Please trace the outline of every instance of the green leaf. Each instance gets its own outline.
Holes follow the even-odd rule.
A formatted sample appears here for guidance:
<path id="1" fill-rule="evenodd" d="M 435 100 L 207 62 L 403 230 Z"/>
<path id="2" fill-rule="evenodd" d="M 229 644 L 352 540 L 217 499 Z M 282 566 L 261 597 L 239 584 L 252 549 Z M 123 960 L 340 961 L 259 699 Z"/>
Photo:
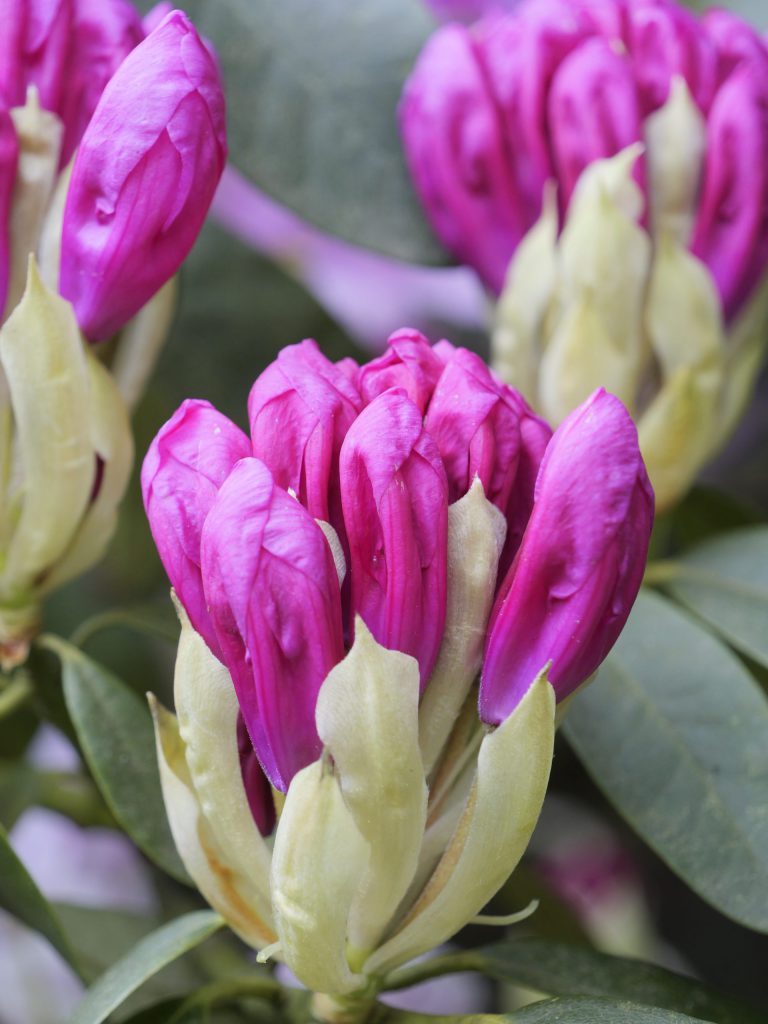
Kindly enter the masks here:
<path id="1" fill-rule="evenodd" d="M 535 1003 L 513 1014 L 507 1016 L 506 1020 L 515 1024 L 691 1024 L 704 1018 L 695 1018 L 661 1009 L 628 1002 L 616 1002 L 587 998 L 561 998 Z"/>
<path id="2" fill-rule="evenodd" d="M 223 0 L 186 4 L 196 23 L 214 42 L 224 70 L 228 96 L 229 140 L 231 161 L 261 189 L 321 228 L 351 242 L 403 260 L 427 263 L 445 262 L 446 257 L 427 224 L 411 184 L 401 147 L 396 112 L 403 83 L 434 24 L 424 5 L 414 0 L 372 0 L 352 4 L 344 0 Z"/>
<path id="3" fill-rule="evenodd" d="M 72 1017 L 70 1024 L 100 1024 L 135 991 L 150 978 L 173 961 L 198 945 L 224 925 L 223 920 L 212 911 L 197 911 L 170 922 L 142 940 L 125 956 L 108 970 L 87 993 Z"/>
<path id="4" fill-rule="evenodd" d="M 690 608 L 738 650 L 768 668 L 768 527 L 762 526 L 735 531 L 704 542 L 670 565 L 671 578 L 667 586 L 675 598 Z"/>
<path id="5" fill-rule="evenodd" d="M 622 999 L 713 1021 L 717 1024 L 760 1024 L 765 1015 L 733 1003 L 702 984 L 654 965 L 601 953 L 589 948 L 534 939 L 521 939 L 503 942 L 473 950 L 469 957 L 478 962 L 477 970 L 497 980 L 506 981 L 554 996 L 574 996 Z"/>
<path id="6" fill-rule="evenodd" d="M 621 814 L 670 867 L 702 897 L 725 914 L 750 928 L 768 932 L 768 815 L 765 811 L 768 773 L 768 702 L 741 663 L 726 647 L 668 600 L 652 593 L 641 593 L 624 633 L 593 684 L 575 697 L 565 723 L 564 732 L 598 786 Z"/>
<path id="7" fill-rule="evenodd" d="M 11 847 L 4 829 L 0 828 L 0 906 L 27 926 L 44 936 L 71 966 L 81 976 L 81 968 L 57 916 Z"/>
<path id="8" fill-rule="evenodd" d="M 71 638 L 73 645 L 82 648 L 93 637 L 105 630 L 119 628 L 123 628 L 143 634 L 154 635 L 173 643 L 177 643 L 179 635 L 179 627 L 178 620 L 169 602 L 165 600 L 164 604 L 139 605 L 127 608 L 112 609 L 92 616 L 80 625 Z"/>
<path id="9" fill-rule="evenodd" d="M 71 645 L 56 637 L 46 636 L 43 642 L 62 659 L 64 696 L 85 758 L 96 782 L 114 816 L 145 854 L 166 872 L 181 881 L 189 882 L 171 836 L 161 793 L 153 730 L 148 709 L 142 700 L 112 674 Z"/>

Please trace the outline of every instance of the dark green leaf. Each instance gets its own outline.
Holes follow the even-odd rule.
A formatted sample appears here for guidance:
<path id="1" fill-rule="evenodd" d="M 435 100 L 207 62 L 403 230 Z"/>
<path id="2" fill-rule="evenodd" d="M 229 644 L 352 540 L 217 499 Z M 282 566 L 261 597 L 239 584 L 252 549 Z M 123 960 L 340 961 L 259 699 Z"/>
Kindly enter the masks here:
<path id="1" fill-rule="evenodd" d="M 260 188 L 324 230 L 352 242 L 404 260 L 427 263 L 444 262 L 445 257 L 428 226 L 411 185 L 401 147 L 396 113 L 402 86 L 418 52 L 434 26 L 425 6 L 415 0 L 372 0 L 352 4 L 344 0 L 218 0 L 214 3 L 201 0 L 186 5 L 203 31 L 213 40 L 223 65 L 227 87 L 231 161 Z"/>
<path id="2" fill-rule="evenodd" d="M 211 911 L 199 911 L 184 916 L 164 926 L 142 940 L 125 956 L 108 970 L 87 993 L 75 1012 L 69 1024 L 100 1024 L 134 992 L 150 978 L 166 966 L 205 940 L 223 925 L 222 919 Z"/>
<path id="3" fill-rule="evenodd" d="M 738 650 L 768 668 L 768 526 L 743 529 L 706 541 L 675 561 L 668 588 L 675 597 L 694 611 Z"/>
<path id="4" fill-rule="evenodd" d="M 697 982 L 651 964 L 604 954 L 588 948 L 534 939 L 521 939 L 498 943 L 471 951 L 470 958 L 478 961 L 478 970 L 491 977 L 554 996 L 584 996 L 613 999 L 623 999 L 650 1006 L 659 1007 L 724 1024 L 760 1024 L 765 1015 L 730 1002 L 722 996 Z"/>
<path id="5" fill-rule="evenodd" d="M 64 694 L 69 712 L 90 770 L 114 816 L 140 848 L 160 867 L 179 880 L 188 880 L 175 848 L 163 804 L 156 758 L 154 735 L 149 712 L 144 702 L 118 679 L 76 648 L 58 638 L 46 637 L 45 644 L 62 658 Z"/>
<path id="6" fill-rule="evenodd" d="M 661 1009 L 628 1002 L 615 1002 L 604 1000 L 585 998 L 564 998 L 537 1002 L 505 1018 L 514 1024 L 690 1024 L 705 1018 L 695 1018 Z"/>
<path id="7" fill-rule="evenodd" d="M 768 781 L 768 703 L 753 679 L 730 651 L 664 597 L 643 592 L 615 649 L 601 670 L 596 681 L 575 698 L 564 725 L 566 735 L 599 787 L 622 815 L 648 843 L 701 897 L 735 920 L 756 930 L 768 931 L 768 815 L 766 811 L 766 785 Z"/>
<path id="8" fill-rule="evenodd" d="M 58 918 L 11 847 L 4 829 L 0 828 L 0 906 L 26 925 L 44 936 L 79 974 L 81 969 Z"/>

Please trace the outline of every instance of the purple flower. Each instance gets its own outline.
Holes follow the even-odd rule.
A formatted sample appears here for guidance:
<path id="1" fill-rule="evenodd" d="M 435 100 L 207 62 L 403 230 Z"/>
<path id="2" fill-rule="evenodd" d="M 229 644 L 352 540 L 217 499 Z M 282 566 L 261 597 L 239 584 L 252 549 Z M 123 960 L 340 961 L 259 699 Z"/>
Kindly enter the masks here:
<path id="1" fill-rule="evenodd" d="M 73 303 L 83 332 L 92 340 L 102 340 L 120 329 L 178 269 L 200 230 L 224 166 L 226 151 L 223 95 L 217 67 L 208 49 L 185 15 L 175 10 L 125 59 L 107 85 L 82 138 L 69 187 L 63 225 L 60 282 L 61 293 Z"/>
<path id="2" fill-rule="evenodd" d="M 320 755 L 321 745 L 315 729 L 314 712 L 318 690 L 329 671 L 343 656 L 340 587 L 331 551 L 322 530 L 299 502 L 276 484 L 267 467 L 256 458 L 241 459 L 223 485 L 205 521 L 202 538 L 202 567 L 205 593 L 222 656 L 232 675 L 245 723 L 265 771 L 274 785 L 284 791 L 295 773 Z"/>
<path id="3" fill-rule="evenodd" d="M 416 331 L 397 331 L 383 356 L 367 364 L 331 364 L 310 341 L 287 349 L 262 374 L 251 392 L 252 443 L 205 402 L 187 402 L 161 431 L 147 455 L 142 476 L 146 508 L 163 563 L 194 627 L 232 675 L 243 719 L 257 757 L 273 786 L 285 791 L 296 773 L 321 754 L 314 714 L 320 687 L 354 642 L 355 623 L 365 623 L 367 642 L 413 657 L 422 693 L 434 679 L 449 706 L 445 688 L 456 671 L 461 705 L 477 670 L 496 580 L 502 580 L 490 624 L 481 694 L 482 718 L 497 723 L 511 711 L 549 661 L 557 693 L 563 697 L 593 672 L 618 635 L 640 584 L 650 531 L 653 502 L 632 423 L 620 402 L 600 391 L 552 437 L 550 428 L 473 353 L 444 341 L 432 347 Z M 459 642 L 447 629 L 469 628 L 458 610 L 468 599 L 479 622 Z M 343 544 L 328 525 L 338 490 Z M 246 779 L 253 765 L 241 731 L 241 759 Z M 258 772 L 252 786 L 256 809 L 262 808 Z"/>
<path id="4" fill-rule="evenodd" d="M 536 486 L 534 507 L 518 554 L 503 583 L 492 612 L 482 672 L 480 711 L 483 721 L 497 725 L 515 708 L 538 672 L 551 661 L 548 677 L 562 700 L 595 671 L 617 639 L 625 623 L 642 581 L 653 516 L 653 495 L 639 451 L 635 426 L 620 401 L 600 390 L 571 414 L 556 432 L 542 462 Z"/>
<path id="5" fill-rule="evenodd" d="M 693 144 L 689 155 L 702 181 L 694 233 L 683 240 L 712 272 L 729 321 L 741 310 L 768 268 L 766 180 L 763 171 L 768 151 L 768 50 L 760 36 L 734 15 L 714 11 L 701 20 L 670 0 L 523 0 L 512 13 L 488 12 L 472 28 L 454 24 L 440 28 L 427 43 L 406 86 L 400 112 L 403 140 L 414 181 L 435 232 L 458 259 L 473 266 L 490 289 L 499 293 L 519 242 L 540 216 L 545 183 L 556 181 L 562 219 L 581 171 L 598 159 L 615 155 L 637 140 L 647 143 L 647 162 L 655 166 L 665 157 L 649 128 L 652 118 L 669 102 L 674 80 L 682 80 L 707 127 L 704 159 Z M 638 163 L 637 181 L 645 190 L 651 228 L 656 206 L 665 201 Z"/>

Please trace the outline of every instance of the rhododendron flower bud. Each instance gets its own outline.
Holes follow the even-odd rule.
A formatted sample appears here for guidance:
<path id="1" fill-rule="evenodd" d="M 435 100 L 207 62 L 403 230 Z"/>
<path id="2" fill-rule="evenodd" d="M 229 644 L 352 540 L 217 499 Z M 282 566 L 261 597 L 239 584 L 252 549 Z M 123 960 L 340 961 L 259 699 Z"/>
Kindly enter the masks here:
<path id="1" fill-rule="evenodd" d="M 413 330 L 393 334 L 386 354 L 364 366 L 330 364 L 310 342 L 287 350 L 261 375 L 250 397 L 254 456 L 235 457 L 247 442 L 203 403 L 186 403 L 157 438 L 145 462 L 144 481 L 151 524 L 172 579 L 190 576 L 178 590 L 182 631 L 174 682 L 178 719 L 152 701 L 164 797 L 175 842 L 187 869 L 208 901 L 263 959 L 280 959 L 315 996 L 315 1013 L 328 1019 L 343 1010 L 364 1016 L 395 968 L 449 938 L 478 914 L 516 866 L 531 836 L 545 793 L 553 752 L 556 702 L 591 677 L 619 634 L 639 587 L 650 534 L 653 502 L 632 422 L 618 400 L 599 391 L 555 433 L 474 354 L 443 341 L 432 348 Z M 333 526 L 313 514 L 339 480 L 347 552 Z M 216 645 L 194 629 L 193 614 L 213 623 Z M 276 791 L 274 806 L 253 754 Z"/>
<path id="2" fill-rule="evenodd" d="M 254 455 L 270 468 L 278 485 L 293 492 L 312 516 L 332 524 L 339 534 L 342 528 L 338 468 L 339 451 L 346 432 L 360 410 L 361 404 L 357 390 L 342 368 L 334 365 L 320 351 L 314 341 L 306 340 L 300 344 L 284 348 L 278 357 L 256 380 L 249 396 L 248 409 Z"/>
<path id="3" fill-rule="evenodd" d="M 203 525 L 220 488 L 238 461 L 250 455 L 250 441 L 232 422 L 206 402 L 188 399 L 162 428 L 152 443 L 143 464 L 141 478 L 144 505 L 158 552 L 174 589 L 196 631 L 202 635 L 214 654 L 219 654 L 218 642 L 208 613 L 201 572 L 201 540 Z"/>
<path id="4" fill-rule="evenodd" d="M 285 791 L 293 775 L 320 754 L 320 743 L 315 730 L 314 711 L 318 690 L 329 671 L 343 656 L 340 586 L 332 554 L 323 531 L 301 505 L 275 482 L 268 468 L 256 458 L 241 459 L 223 484 L 204 523 L 202 538 L 202 566 L 206 596 L 224 662 L 230 669 L 247 726 L 264 769 L 275 787 Z"/>
<path id="5" fill-rule="evenodd" d="M 105 89 L 80 144 L 69 188 L 63 225 L 60 281 L 61 293 L 72 301 L 85 334 L 94 341 L 107 338 L 125 324 L 178 269 L 200 230 L 224 166 L 226 151 L 223 98 L 218 72 L 212 56 L 185 15 L 175 10 L 125 59 Z"/>
<path id="6" fill-rule="evenodd" d="M 487 13 L 471 26 L 445 25 L 428 41 L 406 85 L 401 106 L 402 135 L 414 182 L 436 233 L 455 256 L 475 269 L 491 291 L 500 296 L 493 342 L 494 366 L 551 421 L 558 424 L 599 385 L 619 396 L 640 425 L 640 440 L 662 510 L 683 495 L 705 462 L 721 447 L 750 396 L 768 321 L 768 47 L 760 36 L 735 15 L 715 11 L 701 19 L 671 0 L 524 0 L 512 11 Z M 685 316 L 680 315 L 672 294 L 684 296 Z"/>
<path id="7" fill-rule="evenodd" d="M 446 593 L 447 481 L 438 447 L 425 429 L 419 408 L 399 389 L 393 389 L 372 400 L 347 433 L 340 455 L 341 492 L 346 533 L 349 545 L 353 614 L 359 615 L 382 646 L 415 656 L 420 666 L 422 685 L 426 683 L 437 656 L 444 630 Z"/>
<path id="8" fill-rule="evenodd" d="M 482 720 L 495 724 L 504 720 L 528 688 L 532 674 L 551 661 L 548 676 L 560 700 L 565 697 L 593 673 L 613 645 L 625 623 L 642 581 L 653 514 L 653 496 L 638 448 L 636 428 L 620 402 L 604 392 L 598 392 L 563 422 L 547 449 L 538 477 L 534 507 L 520 550 L 501 587 L 491 619 L 480 690 L 480 709 Z"/>

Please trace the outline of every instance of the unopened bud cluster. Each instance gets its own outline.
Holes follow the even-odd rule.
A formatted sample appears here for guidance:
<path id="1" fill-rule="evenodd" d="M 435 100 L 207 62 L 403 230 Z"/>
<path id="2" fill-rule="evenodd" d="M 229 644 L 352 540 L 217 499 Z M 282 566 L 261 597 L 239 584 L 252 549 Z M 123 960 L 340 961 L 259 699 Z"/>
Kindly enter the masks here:
<path id="1" fill-rule="evenodd" d="M 153 535 L 181 607 L 182 632 L 175 678 L 176 717 L 155 705 L 161 772 L 171 826 L 182 858 L 204 895 L 249 944 L 284 961 L 308 988 L 340 998 L 370 993 L 393 968 L 450 937 L 482 909 L 519 862 L 539 813 L 551 764 L 556 705 L 593 674 L 622 629 L 642 579 L 654 504 L 631 419 L 617 398 L 597 390 L 555 433 L 472 352 L 404 330 L 393 336 L 384 355 L 365 365 L 329 362 L 310 341 L 285 349 L 254 383 L 249 400 L 250 437 L 204 401 L 187 401 L 161 430 L 146 457 L 141 481 Z"/>
<path id="2" fill-rule="evenodd" d="M 728 436 L 749 398 L 768 333 L 768 46 L 750 26 L 726 11 L 712 11 L 699 18 L 670 0 L 523 0 L 511 13 L 493 12 L 470 27 L 454 24 L 443 27 L 428 42 L 407 85 L 401 111 L 403 135 L 413 178 L 435 230 L 455 256 L 474 267 L 499 300 L 494 343 L 495 365 L 551 422 L 558 423 L 600 384 L 622 398 L 638 423 L 641 445 L 661 510 L 674 503 Z"/>

